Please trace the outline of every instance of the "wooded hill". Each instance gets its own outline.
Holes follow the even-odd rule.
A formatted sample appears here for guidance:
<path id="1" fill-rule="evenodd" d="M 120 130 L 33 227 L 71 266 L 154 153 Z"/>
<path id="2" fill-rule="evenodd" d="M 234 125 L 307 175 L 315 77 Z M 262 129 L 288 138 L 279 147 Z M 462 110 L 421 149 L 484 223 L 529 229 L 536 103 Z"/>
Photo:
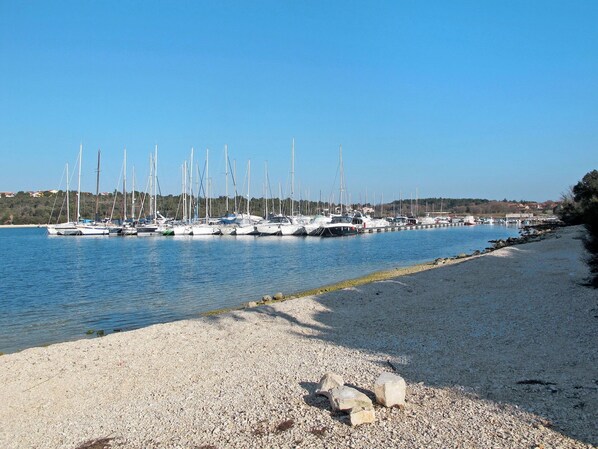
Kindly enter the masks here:
<path id="1" fill-rule="evenodd" d="M 551 214 L 558 203 L 550 202 L 540 204 L 526 201 L 498 201 L 483 199 L 464 198 L 460 199 L 442 198 L 425 198 L 416 200 L 397 200 L 383 205 L 377 204 L 352 205 L 353 208 L 372 207 L 376 216 L 412 215 L 424 216 L 428 213 L 435 215 L 441 212 L 456 215 L 492 215 L 499 216 L 509 213 L 517 213 L 521 212 L 538 214 L 545 213 Z M 0 224 L 46 224 L 66 221 L 67 212 L 65 192 L 39 192 L 37 197 L 27 192 L 19 192 L 11 197 L 0 196 Z M 115 221 L 123 217 L 123 198 L 121 194 L 104 194 L 99 196 L 98 207 L 100 219 L 112 217 Z M 166 217 L 182 218 L 183 211 L 181 195 L 158 196 L 158 210 Z M 334 209 L 339 206 L 303 200 L 295 200 L 294 209 L 295 213 L 314 214 L 324 209 Z M 82 218 L 95 219 L 96 195 L 86 192 L 81 194 L 80 208 Z M 135 218 L 149 214 L 149 198 L 144 198 L 144 193 L 136 192 Z M 281 210 L 283 214 L 290 214 L 290 198 L 282 200 L 268 200 L 268 210 L 277 213 Z M 211 216 L 217 217 L 226 214 L 225 197 L 211 198 Z M 250 208 L 251 214 L 264 216 L 266 202 L 265 198 L 251 198 Z M 70 192 L 70 215 L 72 221 L 76 218 L 76 192 Z M 236 200 L 237 210 L 246 212 L 246 199 L 239 196 Z M 205 217 L 205 200 L 201 198 L 198 216 Z M 229 212 L 235 211 L 235 198 L 229 198 Z M 129 193 L 128 202 L 128 215 L 131 215 L 131 201 Z M 143 213 L 140 214 L 140 208 L 143 203 Z"/>

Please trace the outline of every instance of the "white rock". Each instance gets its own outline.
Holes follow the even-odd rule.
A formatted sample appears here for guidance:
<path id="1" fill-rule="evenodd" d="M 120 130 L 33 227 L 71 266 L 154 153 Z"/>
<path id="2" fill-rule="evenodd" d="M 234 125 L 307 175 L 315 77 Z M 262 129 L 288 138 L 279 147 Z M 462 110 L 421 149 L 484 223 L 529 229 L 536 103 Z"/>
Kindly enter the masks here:
<path id="1" fill-rule="evenodd" d="M 361 407 L 357 407 L 350 410 L 350 422 L 352 426 L 355 426 L 363 424 L 375 422 L 375 413 L 373 407 L 365 408 Z"/>
<path id="2" fill-rule="evenodd" d="M 377 402 L 387 407 L 391 407 L 396 405 L 401 407 L 405 407 L 406 385 L 405 381 L 401 376 L 388 372 L 386 372 L 381 374 L 375 383 L 374 390 Z"/>
<path id="3" fill-rule="evenodd" d="M 330 391 L 328 396 L 333 410 L 350 410 L 359 407 L 366 409 L 368 408 L 372 408 L 372 402 L 366 395 L 353 388 L 345 386 L 341 386 L 335 388 Z"/>
<path id="4" fill-rule="evenodd" d="M 316 394 L 327 396 L 329 395 L 330 390 L 334 389 L 334 388 L 343 386 L 344 382 L 343 378 L 339 375 L 331 372 L 327 372 L 321 379 L 316 390 Z"/>

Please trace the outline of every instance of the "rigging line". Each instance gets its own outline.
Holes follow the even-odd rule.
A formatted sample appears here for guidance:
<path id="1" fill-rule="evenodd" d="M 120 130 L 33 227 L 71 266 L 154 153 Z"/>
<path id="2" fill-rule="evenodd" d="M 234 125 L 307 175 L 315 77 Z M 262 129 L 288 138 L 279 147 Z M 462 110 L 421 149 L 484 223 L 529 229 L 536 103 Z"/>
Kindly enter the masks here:
<path id="1" fill-rule="evenodd" d="M 230 163 L 230 158 L 228 158 L 228 162 L 229 168 L 233 183 L 233 185 L 235 192 L 235 197 L 239 196 L 238 195 L 237 187 L 233 169 Z"/>
<path id="2" fill-rule="evenodd" d="M 149 186 L 151 180 L 151 176 L 148 176 L 148 180 L 147 181 L 145 190 L 143 195 L 141 204 L 138 217 L 138 222 L 141 218 L 142 213 L 143 215 L 143 210 L 146 198 L 148 194 Z"/>
<path id="3" fill-rule="evenodd" d="M 48 225 L 49 225 L 52 219 L 54 208 L 55 208 L 58 197 L 58 194 L 56 194 L 53 206 L 52 205 L 51 213 L 49 218 Z M 60 188 L 65 175 L 66 167 L 63 170 L 59 184 L 59 190 Z M 62 207 L 60 211 L 61 213 L 62 211 Z"/>
<path id="4" fill-rule="evenodd" d="M 111 222 L 114 214 L 114 212 L 117 198 L 119 187 L 120 187 L 124 169 L 124 160 L 121 166 L 121 170 L 119 174 L 119 178 L 117 183 L 117 187 L 113 190 L 115 191 L 112 208 L 110 216 L 110 220 Z"/>

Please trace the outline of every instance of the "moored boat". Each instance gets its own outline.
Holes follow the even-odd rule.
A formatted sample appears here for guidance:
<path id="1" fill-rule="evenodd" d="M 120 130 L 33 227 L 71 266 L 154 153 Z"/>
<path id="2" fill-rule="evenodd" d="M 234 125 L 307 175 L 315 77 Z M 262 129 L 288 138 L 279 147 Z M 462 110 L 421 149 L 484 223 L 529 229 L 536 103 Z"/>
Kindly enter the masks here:
<path id="1" fill-rule="evenodd" d="M 358 230 L 357 226 L 353 222 L 353 217 L 349 216 L 337 216 L 333 217 L 331 222 L 327 223 L 320 227 L 319 236 L 324 237 L 339 237 L 343 236 L 356 235 L 358 234 Z"/>

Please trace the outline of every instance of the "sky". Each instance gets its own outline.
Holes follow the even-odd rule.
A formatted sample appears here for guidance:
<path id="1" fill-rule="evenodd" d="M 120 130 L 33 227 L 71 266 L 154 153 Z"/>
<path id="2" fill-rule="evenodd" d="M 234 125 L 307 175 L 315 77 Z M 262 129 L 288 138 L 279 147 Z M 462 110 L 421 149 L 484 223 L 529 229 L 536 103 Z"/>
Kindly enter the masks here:
<path id="1" fill-rule="evenodd" d="M 589 171 L 598 168 L 598 2 L 594 0 L 382 1 L 61 1 L 57 2 L 0 0 L 0 191 L 64 189 L 65 163 L 74 174 L 80 143 L 83 147 L 81 190 L 95 192 L 97 151 L 102 150 L 100 191 L 121 189 L 123 150 L 127 149 L 127 183 L 132 184 L 134 166 L 136 190 L 146 189 L 150 155 L 158 145 L 158 177 L 162 194 L 178 194 L 182 187 L 181 166 L 193 150 L 202 172 L 209 149 L 209 173 L 214 195 L 225 194 L 225 144 L 236 171 L 237 191 L 246 195 L 247 163 L 251 160 L 250 196 L 264 196 L 267 163 L 270 192 L 290 195 L 292 139 L 295 143 L 294 198 L 339 198 L 339 148 L 342 144 L 344 180 L 352 202 L 386 202 L 400 197 L 464 197 L 542 201 L 557 199 Z M 77 186 L 76 172 L 70 187 Z"/>

